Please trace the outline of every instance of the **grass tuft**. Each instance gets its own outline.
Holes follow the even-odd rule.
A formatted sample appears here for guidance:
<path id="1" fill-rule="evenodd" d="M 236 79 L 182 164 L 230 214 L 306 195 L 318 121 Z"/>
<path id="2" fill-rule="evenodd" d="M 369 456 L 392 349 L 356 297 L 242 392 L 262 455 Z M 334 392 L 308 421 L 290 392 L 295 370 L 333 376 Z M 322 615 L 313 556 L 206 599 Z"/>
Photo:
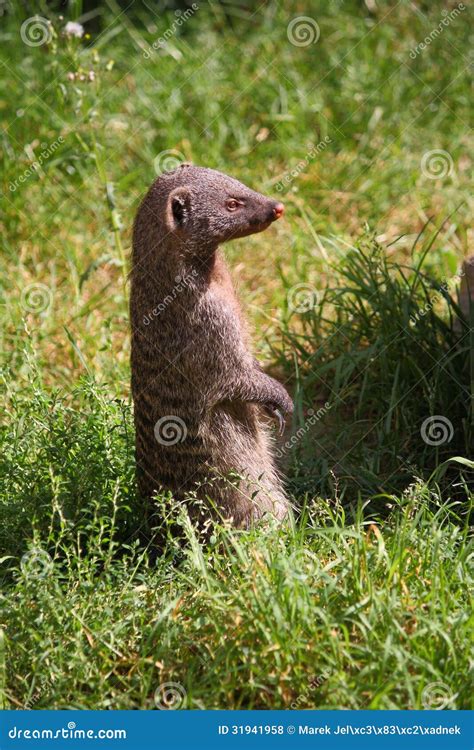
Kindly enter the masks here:
<path id="1" fill-rule="evenodd" d="M 295 473 L 312 492 L 328 492 L 336 479 L 342 492 L 350 487 L 352 497 L 403 490 L 416 475 L 428 480 L 435 468 L 455 455 L 472 456 L 474 418 L 471 376 L 473 358 L 468 321 L 456 302 L 460 271 L 442 279 L 429 264 L 429 254 L 435 254 L 436 235 L 423 244 L 420 240 L 413 245 L 410 259 L 400 263 L 370 235 L 345 250 L 332 266 L 333 279 L 319 295 L 318 303 L 299 314 L 289 313 L 283 327 L 283 347 L 276 354 L 290 375 L 296 357 L 300 406 L 297 430 L 308 422 L 307 410 L 321 408 L 321 418 L 308 420 L 312 425 L 290 453 Z M 469 471 L 458 465 L 457 470 L 445 473 L 445 491 L 467 499 Z"/>

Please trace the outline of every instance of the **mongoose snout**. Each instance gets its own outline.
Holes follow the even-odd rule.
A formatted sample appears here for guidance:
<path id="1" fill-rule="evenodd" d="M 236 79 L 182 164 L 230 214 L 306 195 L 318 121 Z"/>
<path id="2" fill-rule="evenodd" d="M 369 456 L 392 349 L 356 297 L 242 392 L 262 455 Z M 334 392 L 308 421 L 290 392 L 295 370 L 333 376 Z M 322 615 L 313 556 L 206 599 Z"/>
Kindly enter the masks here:
<path id="1" fill-rule="evenodd" d="M 284 212 L 284 205 L 280 202 L 269 201 L 268 206 L 264 208 L 264 212 L 263 216 L 259 206 L 255 214 L 255 215 L 249 218 L 249 224 L 252 228 L 252 233 L 260 232 L 267 228 L 271 223 L 280 218 Z"/>
<path id="2" fill-rule="evenodd" d="M 268 205 L 262 206 L 257 204 L 254 214 L 249 216 L 248 221 L 248 232 L 244 228 L 237 234 L 233 237 L 242 237 L 248 234 L 264 231 L 271 223 L 280 218 L 284 212 L 284 205 L 280 202 L 276 202 L 269 200 Z"/>
<path id="3" fill-rule="evenodd" d="M 279 202 L 274 206 L 273 211 L 273 218 L 276 219 L 280 219 L 284 212 L 284 205 Z"/>
<path id="4" fill-rule="evenodd" d="M 249 334 L 219 244 L 262 231 L 284 214 L 284 204 L 254 191 L 225 174 L 206 168 L 184 165 L 159 177 L 150 188 L 137 213 L 133 235 L 133 258 L 131 276 L 132 388 L 136 434 L 137 477 L 141 494 L 151 498 L 156 491 L 170 490 L 175 498 L 186 502 L 193 513 L 193 495 L 226 518 L 232 518 L 235 526 L 246 526 L 268 512 L 282 519 L 290 506 L 273 460 L 273 438 L 266 415 L 276 418 L 283 427 L 286 415 L 293 411 L 293 403 L 285 388 L 263 371 L 251 353 Z"/>

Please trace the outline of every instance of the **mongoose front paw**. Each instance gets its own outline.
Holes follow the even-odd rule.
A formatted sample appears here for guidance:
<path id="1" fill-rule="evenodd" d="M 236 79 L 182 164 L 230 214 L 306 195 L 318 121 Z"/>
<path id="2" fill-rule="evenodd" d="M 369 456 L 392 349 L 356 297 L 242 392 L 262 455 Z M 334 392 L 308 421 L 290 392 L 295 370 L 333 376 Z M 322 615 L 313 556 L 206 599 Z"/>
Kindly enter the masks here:
<path id="1" fill-rule="evenodd" d="M 294 412 L 294 406 L 293 401 L 288 394 L 285 388 L 279 384 L 279 390 L 278 397 L 275 401 L 275 406 L 284 413 L 290 415 Z"/>
<path id="2" fill-rule="evenodd" d="M 274 402 L 269 402 L 265 404 L 265 409 L 268 415 L 278 420 L 279 426 L 279 436 L 283 434 L 286 424 L 285 414 L 293 414 L 294 407 L 293 402 L 283 387 L 282 386 L 279 400 Z"/>
<path id="3" fill-rule="evenodd" d="M 286 425 L 286 420 L 279 408 L 273 404 L 269 404 L 264 407 L 266 412 L 271 418 L 277 418 L 279 425 L 278 430 L 279 436 L 282 436 Z"/>
<path id="4" fill-rule="evenodd" d="M 285 392 L 285 397 L 286 395 L 285 404 L 285 410 L 288 415 L 292 415 L 294 411 L 294 404 L 292 398 Z"/>

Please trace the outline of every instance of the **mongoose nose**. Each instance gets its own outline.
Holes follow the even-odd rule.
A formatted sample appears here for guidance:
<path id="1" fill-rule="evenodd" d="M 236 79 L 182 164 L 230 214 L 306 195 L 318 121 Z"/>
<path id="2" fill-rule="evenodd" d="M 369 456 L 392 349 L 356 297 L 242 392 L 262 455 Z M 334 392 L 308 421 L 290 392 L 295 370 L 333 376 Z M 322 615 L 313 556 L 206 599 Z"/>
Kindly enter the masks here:
<path id="1" fill-rule="evenodd" d="M 273 210 L 274 218 L 277 219 L 281 218 L 284 212 L 284 206 L 282 203 L 278 203 L 274 206 Z"/>

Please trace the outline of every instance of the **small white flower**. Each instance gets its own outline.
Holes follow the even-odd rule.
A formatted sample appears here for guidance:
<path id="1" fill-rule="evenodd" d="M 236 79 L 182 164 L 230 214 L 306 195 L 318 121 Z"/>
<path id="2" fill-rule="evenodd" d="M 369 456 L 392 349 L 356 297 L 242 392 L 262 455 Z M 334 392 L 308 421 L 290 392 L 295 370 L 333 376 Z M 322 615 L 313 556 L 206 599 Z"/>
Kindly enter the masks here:
<path id="1" fill-rule="evenodd" d="M 64 28 L 64 33 L 68 36 L 80 38 L 84 35 L 84 28 L 80 23 L 76 22 L 69 21 Z"/>

